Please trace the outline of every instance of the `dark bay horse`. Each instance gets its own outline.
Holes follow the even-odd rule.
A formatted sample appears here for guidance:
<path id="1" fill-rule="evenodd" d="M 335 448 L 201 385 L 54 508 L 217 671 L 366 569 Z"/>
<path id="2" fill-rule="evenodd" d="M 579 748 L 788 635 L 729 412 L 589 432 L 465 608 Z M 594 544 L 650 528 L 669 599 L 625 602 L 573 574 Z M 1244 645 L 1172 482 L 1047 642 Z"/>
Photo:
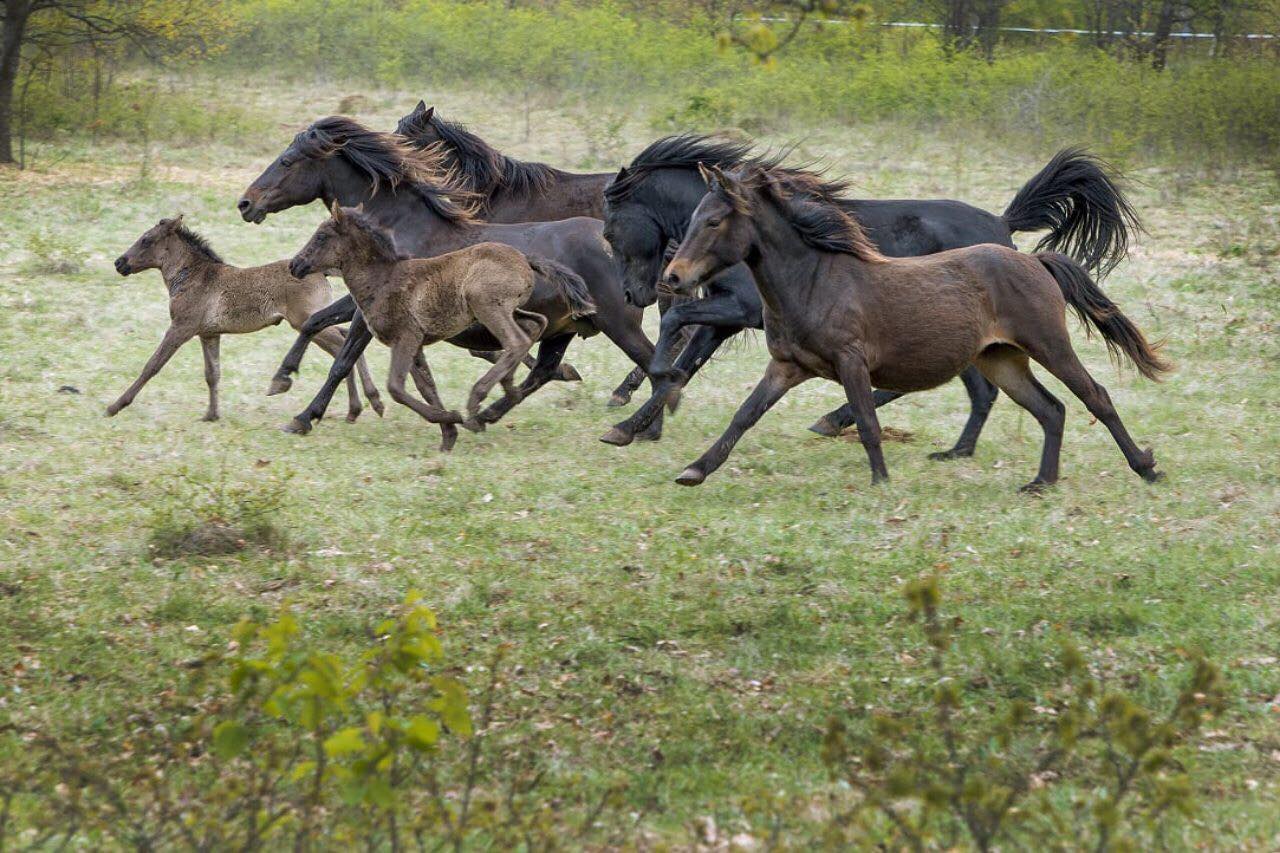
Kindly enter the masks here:
<path id="1" fill-rule="evenodd" d="M 636 364 L 647 369 L 654 349 L 641 327 L 642 309 L 625 303 L 617 266 L 601 235 L 602 222 L 582 216 L 559 221 L 510 224 L 485 223 L 475 220 L 474 195 L 441 172 L 433 152 L 417 150 L 396 135 L 373 132 L 351 119 L 337 116 L 319 120 L 300 133 L 247 189 L 237 205 L 245 221 L 261 222 L 268 214 L 317 200 L 352 207 L 363 203 L 365 212 L 391 235 L 398 250 L 411 257 L 430 257 L 480 242 L 495 241 L 562 264 L 585 280 L 596 308 L 592 323 Z M 348 339 L 316 398 L 290 424 L 292 431 L 306 432 L 323 414 L 334 391 L 372 338 L 352 299 L 338 302 L 306 324 L 309 331 L 352 318 Z M 534 369 L 520 386 L 526 396 L 551 379 L 573 335 L 543 340 Z M 489 423 L 504 413 L 499 400 L 481 416 Z M 661 421 L 654 421 L 653 435 L 660 433 Z"/>
<path id="2" fill-rule="evenodd" d="M 578 216 L 603 218 L 603 190 L 613 173 L 569 173 L 542 163 L 522 161 L 503 154 L 461 124 L 444 120 L 421 100 L 415 109 L 398 121 L 396 131 L 418 147 L 439 146 L 447 166 L 458 174 L 460 184 L 482 197 L 480 216 L 490 222 L 547 221 Z"/>
<path id="3" fill-rule="evenodd" d="M 683 485 L 698 485 L 724 462 L 741 435 L 790 389 L 815 376 L 839 382 L 846 392 L 876 483 L 887 478 L 872 386 L 905 393 L 937 387 L 972 364 L 1037 419 L 1046 435 L 1038 474 L 1024 489 L 1037 491 L 1057 481 L 1065 408 L 1033 377 L 1028 360 L 1035 360 L 1066 385 L 1110 431 L 1132 470 L 1149 482 L 1159 478 L 1151 450 L 1138 450 L 1103 388 L 1087 372 L 1072 347 L 1064 318 L 1067 305 L 1101 334 L 1114 358 L 1124 355 L 1148 378 L 1155 379 L 1171 368 L 1139 330 L 1099 288 L 1080 264 L 1059 252 L 1025 254 L 997 245 L 978 245 L 915 258 L 895 259 L 882 255 L 848 211 L 828 197 L 819 179 L 752 165 L 731 174 L 714 167 L 701 170 L 710 191 L 697 206 L 684 239 L 662 278 L 663 286 L 688 294 L 706 279 L 742 262 L 747 264 L 762 296 L 766 340 L 772 357 L 764 376 L 719 440 L 676 479 Z"/>
<path id="4" fill-rule="evenodd" d="M 1125 256 L 1131 232 L 1139 228 L 1138 219 L 1104 164 L 1080 150 L 1065 149 L 1020 189 L 1002 216 L 951 200 L 863 200 L 842 198 L 843 183 L 825 181 L 824 192 L 861 225 L 883 254 L 895 257 L 917 256 L 985 242 L 1011 247 L 1013 232 L 1049 228 L 1036 250 L 1061 249 L 1077 256 L 1087 266 L 1104 274 Z M 657 140 L 620 171 L 606 190 L 605 233 L 624 267 L 629 298 L 641 305 L 652 302 L 667 242 L 681 239 L 690 216 L 706 190 L 697 170 L 699 163 L 730 169 L 754 166 L 780 171 L 780 158 L 756 157 L 750 145 L 706 136 L 682 135 Z M 601 438 L 607 443 L 625 445 L 662 409 L 663 401 L 709 360 L 716 348 L 743 328 L 761 328 L 763 320 L 749 271 L 738 265 L 705 284 L 707 297 L 664 312 L 654 371 L 662 375 L 664 385 L 640 409 Z M 975 369 L 960 373 L 971 400 L 971 414 L 954 448 L 930 456 L 941 459 L 970 456 L 998 391 Z M 810 429 L 823 435 L 836 435 L 855 420 L 848 404 L 821 418 Z M 671 343 L 691 323 L 700 327 L 674 366 L 667 359 Z M 875 393 L 878 406 L 902 395 L 882 390 Z M 781 170 L 779 174 L 805 176 L 800 170 Z"/>

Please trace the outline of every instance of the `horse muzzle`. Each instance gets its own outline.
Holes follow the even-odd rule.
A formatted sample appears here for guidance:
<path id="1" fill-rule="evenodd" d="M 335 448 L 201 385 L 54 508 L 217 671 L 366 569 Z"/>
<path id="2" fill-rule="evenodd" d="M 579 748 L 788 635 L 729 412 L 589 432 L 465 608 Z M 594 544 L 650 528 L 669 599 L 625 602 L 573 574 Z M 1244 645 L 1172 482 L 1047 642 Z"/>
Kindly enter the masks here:
<path id="1" fill-rule="evenodd" d="M 237 209 L 240 213 L 244 221 L 254 224 L 260 224 L 266 219 L 267 211 L 246 196 L 240 198 L 237 203 Z"/>
<path id="2" fill-rule="evenodd" d="M 123 255 L 115 259 L 114 266 L 117 272 L 122 276 L 128 276 L 134 271 L 127 257 Z"/>
<path id="3" fill-rule="evenodd" d="M 296 257 L 290 261 L 288 268 L 291 275 L 297 279 L 302 279 L 311 274 L 313 271 L 311 264 Z"/>

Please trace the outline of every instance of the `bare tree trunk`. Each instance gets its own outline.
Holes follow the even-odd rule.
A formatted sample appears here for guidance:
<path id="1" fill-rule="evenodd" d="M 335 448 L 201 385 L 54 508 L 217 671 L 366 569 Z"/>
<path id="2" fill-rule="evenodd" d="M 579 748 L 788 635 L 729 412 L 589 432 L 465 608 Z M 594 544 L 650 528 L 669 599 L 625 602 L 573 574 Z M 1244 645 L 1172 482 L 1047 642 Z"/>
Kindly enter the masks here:
<path id="1" fill-rule="evenodd" d="M 1163 70 L 1166 64 L 1168 48 L 1175 16 L 1174 0 L 1161 0 L 1160 8 L 1154 29 L 1151 46 L 1152 60 L 1152 67 L 1158 71 Z"/>
<path id="2" fill-rule="evenodd" d="M 28 19 L 31 11 L 31 0 L 4 0 L 4 12 L 3 31 L 0 35 L 0 164 L 14 163 L 11 135 L 11 123 L 14 91 L 17 78 L 22 44 Z"/>

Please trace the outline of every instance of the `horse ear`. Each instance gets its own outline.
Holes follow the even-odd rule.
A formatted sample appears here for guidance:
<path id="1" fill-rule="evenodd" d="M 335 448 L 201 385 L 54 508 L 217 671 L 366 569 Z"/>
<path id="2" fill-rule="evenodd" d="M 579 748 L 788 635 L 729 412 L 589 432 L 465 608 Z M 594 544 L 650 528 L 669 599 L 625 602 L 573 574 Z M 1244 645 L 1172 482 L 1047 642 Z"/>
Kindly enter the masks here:
<path id="1" fill-rule="evenodd" d="M 715 190 L 719 182 L 719 178 L 723 175 L 717 175 L 717 171 L 714 166 L 709 168 L 699 161 L 698 166 L 699 174 L 710 190 Z"/>
<path id="2" fill-rule="evenodd" d="M 180 212 L 170 221 L 170 228 L 175 229 L 181 225 L 185 214 Z"/>
<path id="3" fill-rule="evenodd" d="M 624 179 L 629 176 L 629 172 L 627 166 L 622 166 L 617 173 L 614 179 L 615 182 L 620 181 Z"/>
<path id="4" fill-rule="evenodd" d="M 341 224 L 345 221 L 345 215 L 339 202 L 336 199 L 332 202 L 330 211 L 334 221 Z"/>
<path id="5" fill-rule="evenodd" d="M 354 208 L 354 212 L 358 214 L 364 214 L 364 204 L 365 203 L 361 202 Z"/>
<path id="6" fill-rule="evenodd" d="M 434 114 L 434 106 L 426 108 L 422 117 L 422 122 L 429 122 L 432 118 Z"/>
<path id="7" fill-rule="evenodd" d="M 418 114 L 427 112 L 428 108 L 424 100 L 420 100 L 415 108 L 414 107 L 413 113 Z"/>

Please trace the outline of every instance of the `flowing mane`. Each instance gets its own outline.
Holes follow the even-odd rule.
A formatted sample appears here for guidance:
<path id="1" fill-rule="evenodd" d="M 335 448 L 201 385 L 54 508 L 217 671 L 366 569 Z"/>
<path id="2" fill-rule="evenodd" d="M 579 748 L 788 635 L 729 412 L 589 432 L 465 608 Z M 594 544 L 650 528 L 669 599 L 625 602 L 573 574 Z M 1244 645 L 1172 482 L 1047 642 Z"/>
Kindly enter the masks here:
<path id="1" fill-rule="evenodd" d="M 331 116 L 317 121 L 296 137 L 295 144 L 300 154 L 317 160 L 337 154 L 369 177 L 374 194 L 384 186 L 394 193 L 402 186 L 407 187 L 433 212 L 447 221 L 459 225 L 474 224 L 479 210 L 479 197 L 461 184 L 459 177 L 445 167 L 445 156 L 439 145 L 418 149 L 394 135 L 371 130 L 346 116 Z"/>
<path id="2" fill-rule="evenodd" d="M 404 256 L 399 253 L 395 247 L 394 242 L 388 231 L 380 226 L 367 214 L 352 208 L 343 208 L 344 220 L 349 227 L 353 227 L 364 235 L 381 258 L 390 261 L 404 260 Z"/>
<path id="3" fill-rule="evenodd" d="M 837 199 L 827 193 L 827 182 L 815 174 L 750 166 L 733 176 L 746 187 L 754 189 L 774 204 L 807 245 L 817 250 L 851 255 L 866 262 L 884 262 L 886 258 L 866 235 L 858 221 L 840 206 Z M 743 200 L 730 196 L 730 202 L 737 206 Z"/>
<path id="4" fill-rule="evenodd" d="M 173 232 L 181 239 L 196 253 L 206 259 L 215 263 L 224 263 L 222 258 L 213 250 L 207 239 L 190 229 L 184 225 L 179 224 Z"/>
<path id="5" fill-rule="evenodd" d="M 488 198 L 503 194 L 518 196 L 529 196 L 545 192 L 556 170 L 546 164 L 525 162 L 502 154 L 462 124 L 445 120 L 433 113 L 428 121 L 439 137 L 444 147 L 455 157 L 462 184 Z"/>
<path id="6" fill-rule="evenodd" d="M 775 153 L 756 154 L 753 144 L 710 135 L 682 134 L 662 138 L 652 143 L 636 156 L 623 174 L 604 189 L 606 201 L 616 203 L 626 199 L 641 185 L 649 173 L 655 170 L 669 168 L 696 169 L 698 165 L 715 166 L 727 171 L 753 168 L 772 172 L 775 180 L 785 185 L 794 183 L 805 192 L 830 198 L 837 197 L 847 189 L 847 182 L 827 178 L 817 171 L 796 167 L 782 167 L 782 161 L 791 153 L 788 148 Z"/>

